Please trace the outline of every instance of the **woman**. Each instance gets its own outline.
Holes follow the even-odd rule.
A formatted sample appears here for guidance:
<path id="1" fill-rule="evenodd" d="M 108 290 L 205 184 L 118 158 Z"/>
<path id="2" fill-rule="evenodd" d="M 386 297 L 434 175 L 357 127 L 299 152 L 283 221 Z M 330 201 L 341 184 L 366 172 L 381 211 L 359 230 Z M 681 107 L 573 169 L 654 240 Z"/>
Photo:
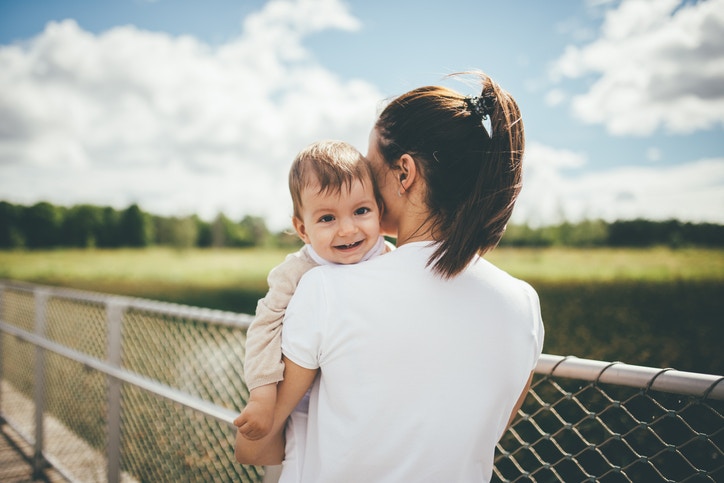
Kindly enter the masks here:
<path id="1" fill-rule="evenodd" d="M 308 386 L 312 384 L 302 481 L 316 482 L 363 481 L 487 481 L 491 478 L 495 446 L 525 397 L 544 339 L 537 293 L 526 283 L 511 277 L 480 257 L 498 245 L 521 187 L 524 130 L 514 98 L 481 73 L 482 92 L 471 98 L 440 86 L 412 90 L 388 103 L 372 129 L 367 157 L 374 167 L 385 206 L 383 231 L 397 238 L 397 250 L 363 264 L 314 268 L 303 277 L 287 310 L 282 344 L 286 367 L 284 382 L 280 385 L 273 435 L 254 443 L 237 436 L 236 458 L 243 463 L 278 464 L 283 456 L 283 423 Z M 491 133 L 483 126 L 489 118 Z"/>

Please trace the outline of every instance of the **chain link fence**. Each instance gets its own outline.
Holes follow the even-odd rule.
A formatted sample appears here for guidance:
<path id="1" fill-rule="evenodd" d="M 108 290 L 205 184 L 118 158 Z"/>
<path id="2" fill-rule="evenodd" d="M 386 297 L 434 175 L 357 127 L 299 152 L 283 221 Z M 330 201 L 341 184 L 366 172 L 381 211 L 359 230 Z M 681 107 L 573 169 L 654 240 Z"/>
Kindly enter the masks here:
<path id="1" fill-rule="evenodd" d="M 536 370 L 539 374 L 535 379 L 517 419 L 498 444 L 495 463 L 494 481 L 539 482 L 573 481 L 620 482 L 724 482 L 724 378 L 677 371 L 544 355 Z"/>
<path id="2" fill-rule="evenodd" d="M 136 299 L 0 281 L 0 416 L 35 447 L 37 474 L 50 463 L 71 481 L 262 481 L 264 468 L 238 465 L 233 458 L 235 430 L 231 422 L 247 401 L 248 391 L 242 379 L 246 329 L 251 316 Z M 516 422 L 498 444 L 494 481 L 724 481 L 724 386 L 720 377 L 543 355 L 534 384 Z"/>
<path id="3" fill-rule="evenodd" d="M 0 347 L 1 386 L 0 391 L 0 414 L 16 431 L 35 446 L 38 472 L 49 462 L 72 481 L 261 481 L 264 468 L 238 465 L 233 458 L 235 428 L 231 422 L 248 400 L 248 391 L 242 379 L 246 329 L 252 317 L 151 301 L 5 282 L 0 285 L 0 321 L 3 335 Z"/>

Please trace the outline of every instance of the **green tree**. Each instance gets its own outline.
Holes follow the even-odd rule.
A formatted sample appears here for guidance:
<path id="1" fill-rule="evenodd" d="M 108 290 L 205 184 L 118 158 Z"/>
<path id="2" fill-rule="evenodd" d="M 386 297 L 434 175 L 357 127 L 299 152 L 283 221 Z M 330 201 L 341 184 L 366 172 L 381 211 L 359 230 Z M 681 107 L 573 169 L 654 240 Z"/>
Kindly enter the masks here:
<path id="1" fill-rule="evenodd" d="M 601 220 L 585 220 L 578 223 L 565 222 L 559 225 L 547 228 L 551 234 L 551 238 L 556 245 L 572 247 L 587 247 L 600 246 L 606 243 L 608 236 L 607 224 Z"/>
<path id="2" fill-rule="evenodd" d="M 53 205 L 47 202 L 39 202 L 25 209 L 22 218 L 22 226 L 28 248 L 48 248 L 58 246 L 60 241 L 60 230 L 62 223 L 62 215 L 60 210 Z"/>
<path id="3" fill-rule="evenodd" d="M 23 207 L 3 201 L 0 201 L 0 248 L 22 248 L 25 244 L 25 240 L 21 224 Z"/>
<path id="4" fill-rule="evenodd" d="M 188 217 L 179 218 L 175 224 L 174 229 L 174 247 L 181 248 L 190 248 L 197 245 L 198 237 L 199 233 L 197 224 L 195 218 L 191 216 L 186 216 Z"/>
<path id="5" fill-rule="evenodd" d="M 232 223 L 223 212 L 220 212 L 213 221 L 211 227 L 211 246 L 215 248 L 228 246 L 230 227 Z"/>
<path id="6" fill-rule="evenodd" d="M 84 204 L 74 206 L 65 212 L 61 231 L 62 245 L 83 248 L 88 248 L 97 246 L 103 224 L 103 213 L 102 208 L 90 205 Z"/>
<path id="7" fill-rule="evenodd" d="M 541 228 L 533 228 L 526 224 L 509 224 L 500 242 L 500 246 L 525 247 L 538 247 L 549 246 L 554 243 Z"/>
<path id="8" fill-rule="evenodd" d="M 709 223 L 702 223 L 698 224 L 688 223 L 684 223 L 681 228 L 683 238 L 688 243 L 700 246 L 720 247 L 724 246 L 724 225 Z"/>
<path id="9" fill-rule="evenodd" d="M 141 210 L 137 204 L 133 204 L 123 211 L 120 216 L 118 233 L 120 246 L 141 247 L 146 247 L 152 244 L 153 238 L 153 224 L 150 216 Z"/>
<path id="10" fill-rule="evenodd" d="M 102 207 L 100 217 L 101 217 L 100 224 L 97 235 L 97 246 L 104 248 L 114 248 L 120 246 L 119 232 L 120 216 L 120 212 L 112 207 Z"/>
<path id="11" fill-rule="evenodd" d="M 608 237 L 608 223 L 599 219 L 597 220 L 585 220 L 576 225 L 576 228 L 573 234 L 573 239 L 569 241 L 575 246 L 584 247 L 603 246 L 607 243 Z"/>
<path id="12" fill-rule="evenodd" d="M 294 230 L 290 228 L 290 229 L 281 231 L 276 233 L 273 237 L 273 244 L 278 247 L 283 248 L 289 249 L 290 251 L 295 250 L 299 248 L 303 245 L 303 241 L 299 237 Z"/>
<path id="13" fill-rule="evenodd" d="M 263 218 L 256 216 L 251 216 L 247 215 L 239 222 L 241 239 L 239 241 L 241 246 L 263 246 L 267 244 L 270 238 L 270 233 Z"/>
<path id="14" fill-rule="evenodd" d="M 196 241 L 198 247 L 212 247 L 212 224 L 199 218 L 199 217 L 195 215 L 191 218 L 195 221 L 197 229 L 197 243 Z"/>
<path id="15" fill-rule="evenodd" d="M 251 246 L 251 237 L 247 228 L 238 223 L 233 222 L 224 213 L 219 213 L 211 225 L 211 235 L 212 241 L 211 246 L 216 247 L 238 247 Z"/>
<path id="16" fill-rule="evenodd" d="M 189 248 L 196 245 L 198 234 L 198 227 L 194 217 L 185 217 L 181 218 L 173 217 L 157 217 L 153 217 L 155 231 L 155 240 L 157 244 L 171 246 L 177 248 Z"/>

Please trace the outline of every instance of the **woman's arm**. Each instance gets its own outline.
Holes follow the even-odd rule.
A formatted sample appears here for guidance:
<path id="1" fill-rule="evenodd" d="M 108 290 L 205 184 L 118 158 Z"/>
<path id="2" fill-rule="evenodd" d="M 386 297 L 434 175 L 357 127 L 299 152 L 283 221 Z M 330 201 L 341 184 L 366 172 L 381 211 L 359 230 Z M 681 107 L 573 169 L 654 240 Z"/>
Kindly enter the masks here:
<path id="1" fill-rule="evenodd" d="M 242 464 L 265 465 L 280 465 L 284 457 L 284 431 L 286 420 L 313 382 L 319 370 L 306 369 L 283 357 L 285 365 L 284 378 L 279 384 L 276 404 L 274 412 L 274 421 L 271 432 L 265 437 L 254 441 L 248 440 L 237 430 L 235 449 L 235 456 L 237 461 Z M 233 423 L 240 424 L 240 416 Z"/>
<path id="2" fill-rule="evenodd" d="M 531 386 L 532 381 L 534 373 L 532 371 L 524 389 L 520 395 L 512 412 L 509 418 L 507 427 L 511 427 L 510 426 L 516 417 L 519 409 L 522 407 L 524 400 L 525 400 Z"/>

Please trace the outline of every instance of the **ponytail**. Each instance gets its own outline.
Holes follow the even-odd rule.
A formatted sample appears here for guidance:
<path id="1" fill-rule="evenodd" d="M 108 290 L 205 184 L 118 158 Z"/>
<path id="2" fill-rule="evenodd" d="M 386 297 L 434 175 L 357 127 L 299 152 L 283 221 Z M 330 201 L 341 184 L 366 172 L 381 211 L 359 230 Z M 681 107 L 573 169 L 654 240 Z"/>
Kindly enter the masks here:
<path id="1" fill-rule="evenodd" d="M 426 200 L 437 244 L 436 250 L 428 262 L 436 273 L 445 278 L 451 278 L 460 273 L 477 254 L 481 255 L 496 247 L 503 235 L 521 188 L 524 145 L 524 130 L 518 106 L 513 98 L 484 74 L 479 74 L 482 86 L 480 96 L 466 97 L 452 90 L 441 87 L 425 87 L 413 90 L 393 100 L 383 111 L 376 124 L 380 152 L 389 165 L 406 152 L 414 158 L 426 185 Z M 489 119 L 490 133 L 483 122 Z"/>

